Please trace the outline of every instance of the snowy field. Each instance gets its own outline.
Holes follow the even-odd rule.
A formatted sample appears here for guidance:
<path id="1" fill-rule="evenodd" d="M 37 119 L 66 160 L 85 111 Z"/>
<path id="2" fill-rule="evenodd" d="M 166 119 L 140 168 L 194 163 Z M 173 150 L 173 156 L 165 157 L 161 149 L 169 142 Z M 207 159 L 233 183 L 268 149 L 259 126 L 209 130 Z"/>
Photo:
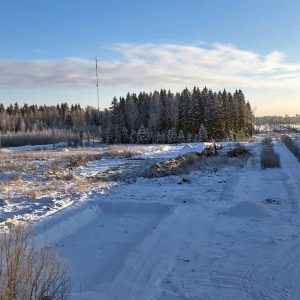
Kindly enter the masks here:
<path id="1" fill-rule="evenodd" d="M 136 146 L 124 146 L 75 149 L 17 151 L 10 149 L 1 151 L 0 179 L 1 183 L 0 195 L 1 201 L 0 213 L 2 228 L 18 220 L 33 221 L 38 239 L 45 239 L 54 244 L 61 256 L 69 261 L 72 284 L 72 299 L 259 299 L 300 299 L 300 217 L 299 213 L 300 177 L 299 162 L 280 141 L 274 139 L 275 151 L 280 154 L 282 168 L 261 170 L 259 162 L 260 142 L 242 144 L 252 153 L 249 158 L 227 158 L 226 154 L 235 144 L 224 143 L 221 155 L 206 159 L 206 163 L 197 169 L 182 175 L 156 178 L 143 178 L 143 172 L 156 163 L 195 151 L 201 152 L 206 145 L 194 144 Z M 75 156 L 81 162 L 69 167 Z"/>
<path id="2" fill-rule="evenodd" d="M 49 146 L 38 146 L 1 149 L 0 174 L 0 226 L 19 220 L 33 221 L 41 219 L 71 205 L 93 198 L 94 193 L 97 196 L 114 186 L 122 183 L 136 174 L 142 165 L 143 169 L 158 160 L 170 158 L 190 152 L 195 151 L 201 152 L 205 145 L 196 143 L 191 145 L 187 145 L 125 146 L 116 146 L 112 147 L 104 146 L 92 148 L 63 148 L 53 149 Z"/>

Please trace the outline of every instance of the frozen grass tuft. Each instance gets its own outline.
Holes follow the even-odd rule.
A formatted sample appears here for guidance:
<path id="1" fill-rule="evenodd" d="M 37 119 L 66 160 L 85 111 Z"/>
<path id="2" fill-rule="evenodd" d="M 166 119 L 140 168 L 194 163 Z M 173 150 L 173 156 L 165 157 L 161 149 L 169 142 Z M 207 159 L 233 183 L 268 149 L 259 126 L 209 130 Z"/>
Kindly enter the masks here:
<path id="1" fill-rule="evenodd" d="M 272 143 L 272 139 L 268 138 L 267 138 L 262 141 L 262 143 L 263 147 L 261 153 L 261 157 L 260 161 L 261 167 L 262 169 L 271 168 L 280 168 L 280 158 L 279 154 L 274 151 L 274 148 Z"/>
<path id="2" fill-rule="evenodd" d="M 122 157 L 123 158 L 131 158 L 136 155 L 139 154 L 140 154 L 140 152 L 125 146 L 110 146 L 104 154 L 105 157 L 116 158 Z"/>
<path id="3" fill-rule="evenodd" d="M 250 151 L 243 146 L 244 145 L 238 144 L 237 143 L 236 147 L 228 151 L 227 154 L 230 157 L 241 157 L 245 156 L 247 157 L 251 155 Z"/>
<path id="4" fill-rule="evenodd" d="M 209 170 L 215 173 L 220 169 L 224 167 L 229 165 L 237 167 L 243 167 L 245 162 L 244 156 L 238 157 L 229 157 L 226 155 L 222 155 L 206 156 L 200 153 L 194 152 L 190 152 L 190 153 L 176 157 L 176 158 L 157 163 L 152 166 L 145 172 L 143 176 L 147 178 L 154 178 L 168 176 L 176 175 L 187 174 L 193 171 L 200 170 Z"/>

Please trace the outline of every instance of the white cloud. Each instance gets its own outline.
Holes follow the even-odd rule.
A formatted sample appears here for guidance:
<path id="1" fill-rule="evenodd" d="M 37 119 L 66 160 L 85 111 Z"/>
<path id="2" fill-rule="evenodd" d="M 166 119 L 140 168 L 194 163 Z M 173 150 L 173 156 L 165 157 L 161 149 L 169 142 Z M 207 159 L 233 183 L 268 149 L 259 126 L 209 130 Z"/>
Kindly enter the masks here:
<path id="1" fill-rule="evenodd" d="M 300 83 L 300 64 L 285 63 L 285 56 L 283 52 L 274 51 L 266 55 L 261 55 L 252 51 L 242 50 L 230 45 L 217 43 L 210 45 L 202 43 L 198 43 L 190 45 L 164 44 L 117 44 L 111 47 L 112 51 L 117 51 L 119 55 L 117 60 L 100 61 L 100 83 L 102 87 L 113 87 L 119 89 L 131 90 L 169 88 L 178 89 L 195 85 L 199 86 L 220 87 L 254 88 L 289 89 L 299 89 Z M 26 61 L 0 60 L 0 87 L 19 88 L 51 88 L 62 87 L 81 88 L 95 85 L 95 68 L 94 61 L 85 60 L 78 58 L 67 58 L 63 60 L 32 60 Z"/>

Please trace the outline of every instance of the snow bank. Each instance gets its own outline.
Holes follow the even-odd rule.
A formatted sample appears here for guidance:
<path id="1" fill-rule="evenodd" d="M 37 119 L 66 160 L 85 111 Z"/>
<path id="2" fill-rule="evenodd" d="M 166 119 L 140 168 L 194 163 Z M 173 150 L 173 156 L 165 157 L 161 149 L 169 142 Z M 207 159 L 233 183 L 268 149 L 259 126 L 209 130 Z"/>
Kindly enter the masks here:
<path id="1" fill-rule="evenodd" d="M 241 202 L 234 206 L 223 212 L 223 214 L 234 217 L 265 217 L 269 216 L 268 212 L 262 207 L 258 205 L 255 203 L 248 201 L 243 201 L 245 202 Z"/>
<path id="2" fill-rule="evenodd" d="M 102 213 L 107 214 L 105 213 L 114 214 L 155 214 L 162 215 L 169 212 L 169 211 L 173 210 L 174 207 L 172 205 L 168 205 L 160 203 L 153 202 L 149 203 L 127 202 L 101 202 L 103 203 L 99 203 L 99 207 Z"/>
<path id="3" fill-rule="evenodd" d="M 40 222 L 36 225 L 34 229 L 36 236 L 36 240 L 43 243 L 45 241 L 50 244 L 55 243 L 71 235 L 76 232 L 81 228 L 87 225 L 97 218 L 102 213 L 101 209 L 98 204 L 94 203 L 86 203 L 88 204 L 75 206 L 66 210 L 58 212 L 57 214 L 47 219 Z"/>

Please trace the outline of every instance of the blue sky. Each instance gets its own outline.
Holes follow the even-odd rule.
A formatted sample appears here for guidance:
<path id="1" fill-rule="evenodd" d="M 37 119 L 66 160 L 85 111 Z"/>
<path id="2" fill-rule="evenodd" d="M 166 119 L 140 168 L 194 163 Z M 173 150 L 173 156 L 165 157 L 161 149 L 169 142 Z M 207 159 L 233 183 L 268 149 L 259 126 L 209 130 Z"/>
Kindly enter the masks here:
<path id="1" fill-rule="evenodd" d="M 123 95 L 128 91 L 151 90 L 158 88 L 171 88 L 174 92 L 195 85 L 231 90 L 241 88 L 256 109 L 256 114 L 289 114 L 300 113 L 300 102 L 298 98 L 300 90 L 300 17 L 300 1 L 292 0 L 242 0 L 238 1 L 228 0 L 154 0 L 150 1 L 122 0 L 99 1 L 91 0 L 80 1 L 58 0 L 0 0 L 0 100 L 6 104 L 16 101 L 23 103 L 54 104 L 60 101 L 80 102 L 84 105 L 96 105 L 95 96 L 93 60 L 97 54 L 101 67 L 101 107 L 108 107 L 112 97 Z"/>

